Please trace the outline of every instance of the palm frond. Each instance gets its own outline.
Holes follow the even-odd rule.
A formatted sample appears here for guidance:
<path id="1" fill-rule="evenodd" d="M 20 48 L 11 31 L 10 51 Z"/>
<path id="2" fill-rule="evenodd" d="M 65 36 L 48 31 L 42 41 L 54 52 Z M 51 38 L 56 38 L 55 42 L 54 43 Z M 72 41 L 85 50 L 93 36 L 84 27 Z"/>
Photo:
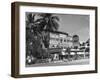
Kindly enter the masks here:
<path id="1" fill-rule="evenodd" d="M 52 19 L 55 20 L 60 21 L 59 17 L 56 16 L 52 16 Z"/>
<path id="2" fill-rule="evenodd" d="M 54 20 L 52 20 L 52 25 L 54 30 L 58 30 L 59 26 L 58 22 L 57 22 Z"/>

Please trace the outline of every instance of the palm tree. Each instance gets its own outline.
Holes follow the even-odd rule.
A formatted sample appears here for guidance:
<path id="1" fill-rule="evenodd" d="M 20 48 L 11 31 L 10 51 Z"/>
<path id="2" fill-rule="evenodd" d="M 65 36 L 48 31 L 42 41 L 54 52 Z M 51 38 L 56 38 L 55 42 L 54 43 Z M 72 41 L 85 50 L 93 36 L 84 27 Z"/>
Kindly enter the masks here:
<path id="1" fill-rule="evenodd" d="M 36 15 L 32 13 L 27 13 L 26 18 L 26 58 L 28 55 L 32 55 L 33 57 L 37 57 L 37 53 L 40 54 L 41 54 L 41 53 L 37 51 L 41 51 L 41 34 L 40 31 L 41 33 L 39 26 L 39 24 L 40 20 L 36 19 L 35 18 Z M 40 50 L 38 50 L 39 48 Z"/>
<path id="2" fill-rule="evenodd" d="M 45 53 L 45 49 L 41 49 L 43 48 L 44 45 L 46 49 L 47 47 L 48 49 L 49 43 L 49 33 L 44 31 L 54 31 L 58 30 L 59 25 L 58 25 L 57 21 L 59 21 L 59 18 L 56 16 L 51 15 L 53 14 L 41 14 L 37 15 L 41 18 L 37 19 L 35 19 L 35 17 L 36 15 L 32 13 L 27 13 L 26 18 L 26 47 L 27 51 L 26 49 L 27 55 L 30 54 L 31 54 L 36 57 L 40 55 L 43 55 L 43 57 Z M 41 47 L 42 44 L 42 48 Z"/>
<path id="3" fill-rule="evenodd" d="M 58 22 L 59 20 L 60 19 L 56 16 L 51 15 L 53 14 L 47 13 L 45 14 L 39 14 L 40 18 L 41 17 L 39 21 L 40 21 L 40 25 L 41 31 L 46 35 L 41 34 L 43 35 L 43 41 L 46 48 L 50 47 L 49 46 L 49 31 L 57 31 L 59 26 Z M 45 32 L 46 31 L 48 32 Z"/>
<path id="4" fill-rule="evenodd" d="M 58 30 L 59 25 L 57 21 L 59 21 L 59 18 L 56 16 L 51 15 L 53 14 L 47 13 L 45 14 L 39 14 L 39 15 L 41 18 L 40 17 L 41 21 L 41 22 L 43 26 L 43 30 L 51 31 L 55 31 Z"/>
<path id="5" fill-rule="evenodd" d="M 28 13 L 26 17 L 26 29 L 32 30 L 29 32 L 31 32 L 35 35 L 38 35 L 40 32 L 40 27 L 39 22 L 40 24 L 40 19 L 35 19 L 36 14 L 30 13 Z"/>

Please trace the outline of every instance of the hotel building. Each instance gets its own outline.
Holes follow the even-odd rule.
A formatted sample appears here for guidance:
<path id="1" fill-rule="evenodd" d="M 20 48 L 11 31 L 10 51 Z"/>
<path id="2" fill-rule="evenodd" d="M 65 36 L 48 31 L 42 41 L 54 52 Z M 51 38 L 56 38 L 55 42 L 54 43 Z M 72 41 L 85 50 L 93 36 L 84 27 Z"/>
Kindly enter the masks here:
<path id="1" fill-rule="evenodd" d="M 49 47 L 50 48 L 63 48 L 72 47 L 73 46 L 73 42 L 72 41 L 73 37 L 71 36 L 69 36 L 69 34 L 63 32 L 59 32 L 58 31 L 54 32 L 50 32 L 49 36 L 50 34 Z"/>

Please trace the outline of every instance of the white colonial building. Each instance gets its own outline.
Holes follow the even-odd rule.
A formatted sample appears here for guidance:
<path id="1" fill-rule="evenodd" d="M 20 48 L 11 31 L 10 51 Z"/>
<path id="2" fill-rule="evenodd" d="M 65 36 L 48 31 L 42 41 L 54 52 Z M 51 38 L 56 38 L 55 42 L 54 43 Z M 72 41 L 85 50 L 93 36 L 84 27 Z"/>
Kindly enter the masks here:
<path id="1" fill-rule="evenodd" d="M 68 33 L 58 32 L 50 32 L 50 39 L 49 44 L 49 48 L 63 48 L 72 47 L 73 43 L 72 42 L 72 37 L 67 34 Z"/>

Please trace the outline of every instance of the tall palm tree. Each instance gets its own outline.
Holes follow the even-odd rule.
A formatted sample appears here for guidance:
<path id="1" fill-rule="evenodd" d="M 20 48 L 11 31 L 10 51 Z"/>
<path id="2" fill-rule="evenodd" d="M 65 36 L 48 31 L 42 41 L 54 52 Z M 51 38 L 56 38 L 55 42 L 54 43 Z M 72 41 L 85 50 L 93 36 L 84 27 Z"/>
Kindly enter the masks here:
<path id="1" fill-rule="evenodd" d="M 42 32 L 44 32 L 44 30 L 47 31 L 57 31 L 59 27 L 58 20 L 59 22 L 59 18 L 56 16 L 51 15 L 53 14 L 47 13 L 45 14 L 40 14 L 38 15 L 42 18 L 39 19 L 40 23 L 40 27 Z M 49 46 L 49 32 L 45 32 L 45 35 L 43 35 L 43 41 L 46 48 L 50 47 Z"/>
<path id="2" fill-rule="evenodd" d="M 49 44 L 49 35 L 48 37 L 49 33 L 47 31 L 45 34 L 44 30 L 50 31 L 54 31 L 58 30 L 59 25 L 58 25 L 57 21 L 59 21 L 59 18 L 56 16 L 51 15 L 53 14 L 41 14 L 37 15 L 41 18 L 37 19 L 35 19 L 35 14 L 31 13 L 28 13 L 26 17 L 26 32 L 27 30 L 26 35 L 26 43 L 27 47 L 26 50 L 27 48 L 27 53 L 30 53 L 31 52 L 33 56 L 45 55 L 41 53 L 46 53 L 44 52 L 46 51 L 42 52 L 41 51 L 45 50 L 41 48 L 41 44 L 43 46 L 45 46 L 45 48 L 48 48 Z"/>
<path id="3" fill-rule="evenodd" d="M 40 28 L 39 26 L 40 20 L 39 19 L 35 19 L 35 17 L 36 15 L 32 13 L 28 13 L 26 19 L 26 28 L 32 30 L 29 32 L 33 32 L 35 36 L 36 35 L 39 34 L 40 30 L 39 32 Z"/>
<path id="4" fill-rule="evenodd" d="M 37 53 L 40 54 L 42 53 L 38 52 L 39 51 L 43 50 L 41 48 L 41 35 L 40 31 L 41 33 L 39 25 L 40 21 L 41 20 L 35 19 L 35 17 L 36 15 L 32 13 L 27 13 L 26 18 L 26 58 L 28 55 L 32 55 L 33 57 L 37 57 Z M 38 51 L 38 49 L 39 49 L 39 50 Z"/>
<path id="5" fill-rule="evenodd" d="M 58 25 L 59 18 L 56 16 L 51 15 L 53 14 L 47 13 L 45 14 L 39 14 L 39 15 L 41 18 L 40 17 L 41 21 L 41 25 L 43 26 L 42 29 L 45 30 L 50 31 L 54 31 L 58 30 L 59 24 Z"/>

